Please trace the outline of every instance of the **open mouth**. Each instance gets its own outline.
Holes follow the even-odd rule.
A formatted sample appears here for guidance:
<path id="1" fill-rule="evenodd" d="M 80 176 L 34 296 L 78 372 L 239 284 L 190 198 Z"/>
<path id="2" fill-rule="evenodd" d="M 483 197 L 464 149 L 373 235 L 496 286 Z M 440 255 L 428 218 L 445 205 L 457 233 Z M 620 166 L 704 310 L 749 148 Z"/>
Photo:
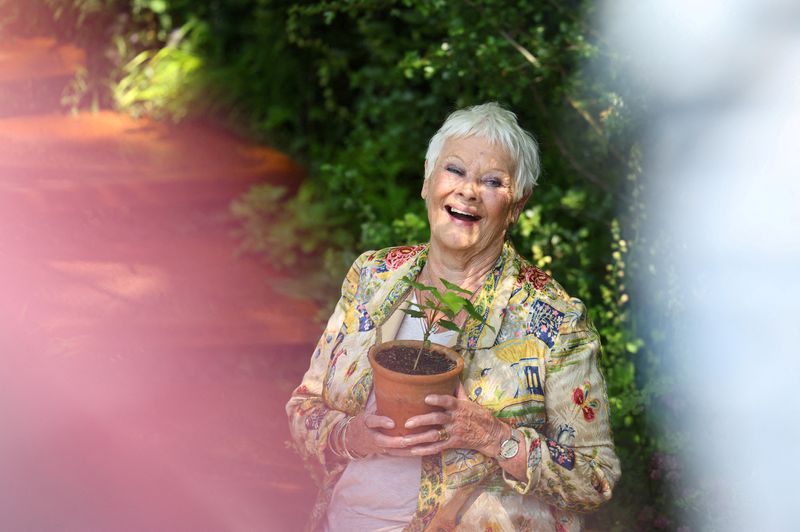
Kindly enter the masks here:
<path id="1" fill-rule="evenodd" d="M 449 215 L 456 219 L 469 222 L 478 222 L 482 217 L 475 215 L 456 209 L 450 206 L 445 206 L 445 210 L 447 211 Z"/>

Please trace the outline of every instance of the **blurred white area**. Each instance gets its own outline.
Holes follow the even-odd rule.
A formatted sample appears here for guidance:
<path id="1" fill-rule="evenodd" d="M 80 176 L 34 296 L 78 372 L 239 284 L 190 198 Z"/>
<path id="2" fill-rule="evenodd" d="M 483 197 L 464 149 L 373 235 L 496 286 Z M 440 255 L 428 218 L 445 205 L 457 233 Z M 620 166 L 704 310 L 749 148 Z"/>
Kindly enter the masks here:
<path id="1" fill-rule="evenodd" d="M 800 376 L 800 280 L 800 0 L 662 0 L 607 2 L 602 13 L 606 34 L 620 54 L 632 56 L 631 81 L 646 86 L 650 115 L 645 146 L 649 209 L 648 238 L 670 242 L 671 249 L 656 265 L 656 272 L 674 271 L 681 305 L 673 322 L 664 368 L 686 368 L 677 393 L 687 399 L 692 416 L 683 427 L 689 433 L 691 473 L 698 485 L 710 486 L 717 530 L 799 530 L 797 482 L 800 466 L 795 450 L 800 444 L 800 403 L 796 398 Z M 665 290 L 666 277 L 657 277 L 647 289 L 653 294 Z"/>

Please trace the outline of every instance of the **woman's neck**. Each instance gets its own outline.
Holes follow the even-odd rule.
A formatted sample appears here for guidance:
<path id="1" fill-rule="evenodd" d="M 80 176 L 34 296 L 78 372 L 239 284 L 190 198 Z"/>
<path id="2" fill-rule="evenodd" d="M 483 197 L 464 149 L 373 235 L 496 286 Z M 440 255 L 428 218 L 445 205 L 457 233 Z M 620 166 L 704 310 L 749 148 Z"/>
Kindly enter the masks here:
<path id="1" fill-rule="evenodd" d="M 471 292 L 476 290 L 483 282 L 487 274 L 493 267 L 499 255 L 502 251 L 502 246 L 496 252 L 486 253 L 475 256 L 456 256 L 441 252 L 432 244 L 428 254 L 428 258 L 423 271 L 427 284 L 432 284 L 441 288 L 440 278 L 443 278 Z"/>

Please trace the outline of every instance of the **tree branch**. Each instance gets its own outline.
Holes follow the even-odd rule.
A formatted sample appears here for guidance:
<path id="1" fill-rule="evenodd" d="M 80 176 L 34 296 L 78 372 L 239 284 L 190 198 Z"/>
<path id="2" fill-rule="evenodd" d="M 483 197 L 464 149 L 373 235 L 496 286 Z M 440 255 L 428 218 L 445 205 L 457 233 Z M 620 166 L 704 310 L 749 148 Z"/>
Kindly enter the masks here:
<path id="1" fill-rule="evenodd" d="M 564 96 L 569 104 L 583 119 L 600 139 L 606 140 L 602 127 L 597 122 L 578 102 L 569 96 Z M 513 38 L 509 33 L 504 30 L 499 30 L 500 35 L 510 43 L 527 62 L 536 68 L 541 68 L 541 64 L 534 54 L 532 53 Z M 626 161 L 616 149 L 613 145 L 609 144 L 608 148 L 614 157 L 622 164 L 626 164 Z"/>
<path id="2" fill-rule="evenodd" d="M 507 40 L 528 62 L 536 68 L 540 68 L 541 64 L 537 58 L 528 50 L 520 44 L 509 34 L 505 30 L 500 30 L 501 36 Z"/>

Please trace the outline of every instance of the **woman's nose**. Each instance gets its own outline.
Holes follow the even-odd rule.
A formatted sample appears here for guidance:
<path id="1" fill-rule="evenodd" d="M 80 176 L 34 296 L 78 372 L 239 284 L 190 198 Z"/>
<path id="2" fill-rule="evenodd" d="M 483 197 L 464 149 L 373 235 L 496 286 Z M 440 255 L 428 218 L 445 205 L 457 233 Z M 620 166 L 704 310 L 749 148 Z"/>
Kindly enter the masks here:
<path id="1" fill-rule="evenodd" d="M 477 185 L 473 179 L 464 179 L 460 181 L 459 187 L 457 190 L 457 194 L 462 197 L 466 200 L 470 201 L 474 201 L 477 197 Z"/>

